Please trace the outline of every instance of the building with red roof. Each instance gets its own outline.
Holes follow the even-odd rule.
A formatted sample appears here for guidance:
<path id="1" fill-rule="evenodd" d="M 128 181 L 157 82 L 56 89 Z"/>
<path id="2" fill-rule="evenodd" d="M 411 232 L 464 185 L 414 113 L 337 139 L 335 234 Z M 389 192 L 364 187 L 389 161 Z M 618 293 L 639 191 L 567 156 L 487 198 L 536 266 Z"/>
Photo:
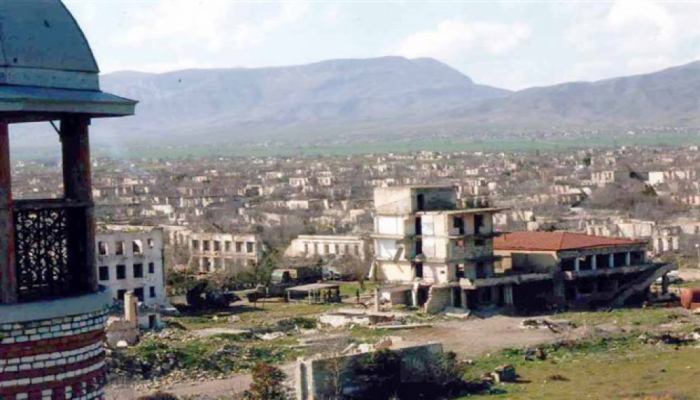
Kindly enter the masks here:
<path id="1" fill-rule="evenodd" d="M 500 260 L 496 269 L 498 275 L 507 276 L 528 277 L 529 282 L 515 286 L 513 303 L 517 304 L 518 300 L 564 304 L 621 304 L 630 299 L 646 292 L 652 283 L 675 267 L 673 265 L 650 263 L 647 259 L 647 241 L 622 238 L 597 236 L 568 232 L 512 232 L 502 234 L 494 240 L 494 253 Z"/>

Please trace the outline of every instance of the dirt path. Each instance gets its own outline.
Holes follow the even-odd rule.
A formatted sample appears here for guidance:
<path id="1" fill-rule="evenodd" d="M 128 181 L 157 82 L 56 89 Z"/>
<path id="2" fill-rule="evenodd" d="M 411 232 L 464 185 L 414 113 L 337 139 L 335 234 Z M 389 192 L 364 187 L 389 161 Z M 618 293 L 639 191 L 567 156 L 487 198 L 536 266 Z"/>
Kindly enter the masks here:
<path id="1" fill-rule="evenodd" d="M 520 318 L 501 316 L 495 316 L 478 320 L 441 322 L 432 328 L 403 332 L 399 335 L 407 341 L 412 343 L 441 342 L 445 350 L 454 351 L 461 357 L 476 357 L 491 352 L 506 348 L 532 346 L 552 342 L 564 338 L 566 334 L 556 334 L 547 329 L 523 329 L 518 327 L 524 318 Z"/>

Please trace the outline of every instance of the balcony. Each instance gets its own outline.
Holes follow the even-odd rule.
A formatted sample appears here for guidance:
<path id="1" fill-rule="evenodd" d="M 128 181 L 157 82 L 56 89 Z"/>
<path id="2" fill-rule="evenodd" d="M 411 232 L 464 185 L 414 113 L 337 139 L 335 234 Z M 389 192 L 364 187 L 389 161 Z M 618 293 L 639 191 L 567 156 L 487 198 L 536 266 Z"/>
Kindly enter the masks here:
<path id="1" fill-rule="evenodd" d="M 94 291 L 90 279 L 91 274 L 84 270 L 88 267 L 92 268 L 92 264 L 86 262 L 86 252 L 93 250 L 94 245 L 88 242 L 92 231 L 85 224 L 87 214 L 92 211 L 92 206 L 62 199 L 28 200 L 15 201 L 13 209 L 14 244 L 15 253 L 16 297 L 18 302 L 27 302 L 75 296 L 85 294 Z"/>

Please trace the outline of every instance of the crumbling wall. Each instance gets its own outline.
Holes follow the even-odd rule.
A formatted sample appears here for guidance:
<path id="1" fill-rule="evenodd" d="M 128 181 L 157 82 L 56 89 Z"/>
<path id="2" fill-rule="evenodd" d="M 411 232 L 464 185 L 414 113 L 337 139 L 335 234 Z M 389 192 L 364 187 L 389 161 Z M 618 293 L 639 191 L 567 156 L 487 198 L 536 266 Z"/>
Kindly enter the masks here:
<path id="1" fill-rule="evenodd" d="M 439 313 L 447 307 L 451 306 L 451 287 L 442 287 L 434 285 L 430 287 L 428 298 L 424 306 L 424 312 L 431 314 Z"/>
<path id="2" fill-rule="evenodd" d="M 345 355 L 312 360 L 298 359 L 295 374 L 295 387 L 297 400 L 320 400 L 333 397 L 338 387 L 342 393 L 352 391 L 355 385 L 351 369 L 353 365 L 364 357 L 368 357 L 369 353 Z M 402 348 L 394 350 L 401 359 L 401 367 L 400 376 L 402 382 L 411 382 L 420 377 L 425 368 L 433 364 L 437 355 L 442 354 L 443 350 L 442 345 L 438 343 L 429 344 Z"/>

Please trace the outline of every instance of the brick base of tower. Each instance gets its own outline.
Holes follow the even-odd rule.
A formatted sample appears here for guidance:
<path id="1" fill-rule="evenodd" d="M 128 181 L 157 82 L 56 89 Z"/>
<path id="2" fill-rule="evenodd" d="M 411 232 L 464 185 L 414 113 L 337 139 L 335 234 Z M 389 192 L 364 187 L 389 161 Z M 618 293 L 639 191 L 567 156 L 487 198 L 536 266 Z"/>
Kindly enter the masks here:
<path id="1" fill-rule="evenodd" d="M 34 400 L 103 399 L 106 381 L 105 356 L 103 347 L 105 322 L 107 317 L 108 296 L 100 293 L 86 296 L 50 302 L 0 306 L 0 400 Z M 30 319 L 33 314 L 37 319 Z"/>

